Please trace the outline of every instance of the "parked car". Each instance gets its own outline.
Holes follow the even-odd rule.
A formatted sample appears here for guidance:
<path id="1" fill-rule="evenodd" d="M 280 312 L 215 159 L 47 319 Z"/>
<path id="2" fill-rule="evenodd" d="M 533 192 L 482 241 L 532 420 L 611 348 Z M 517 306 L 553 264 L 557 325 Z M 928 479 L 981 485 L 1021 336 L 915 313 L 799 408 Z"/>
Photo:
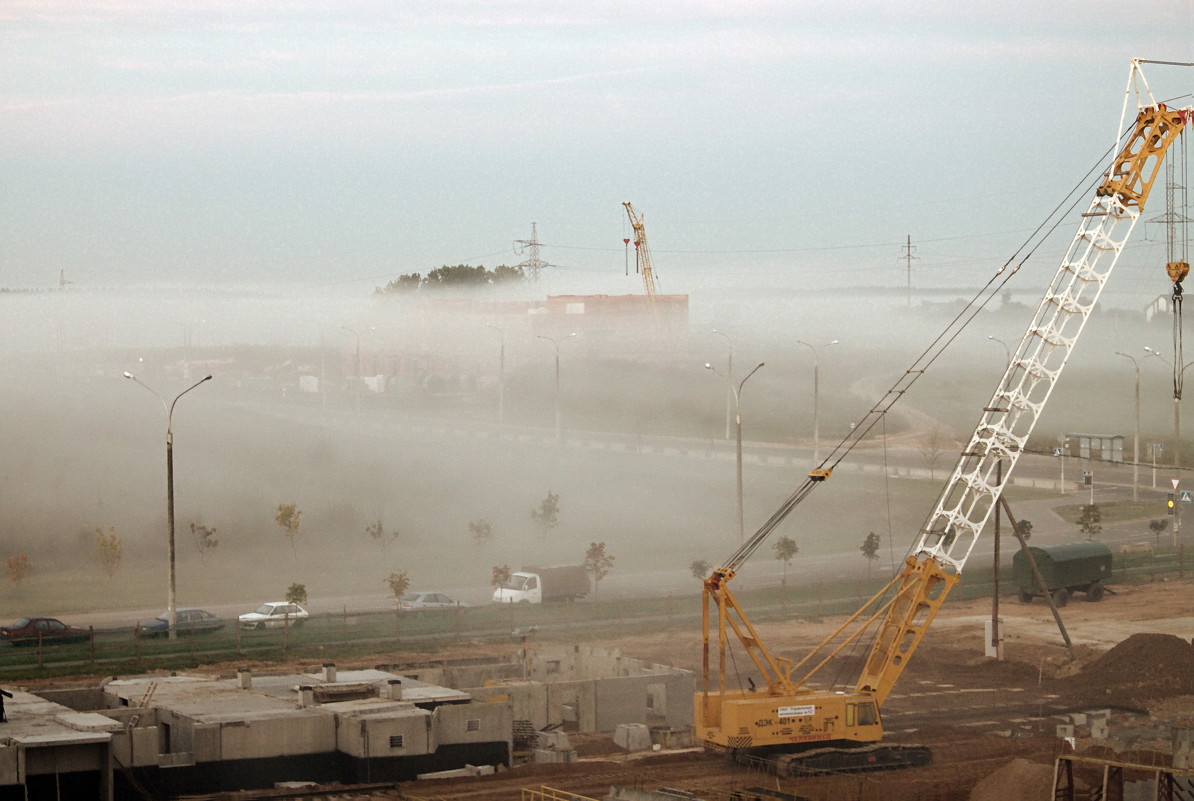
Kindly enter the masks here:
<path id="1" fill-rule="evenodd" d="M 398 608 L 402 610 L 410 610 L 414 611 L 451 608 L 468 607 L 467 603 L 456 601 L 440 592 L 410 592 L 398 598 Z"/>
<path id="2" fill-rule="evenodd" d="M 11 642 L 15 645 L 33 645 L 39 642 L 62 643 L 86 641 L 90 636 L 87 630 L 69 626 L 58 619 L 42 617 L 24 617 L 9 626 L 0 627 L 0 639 Z"/>
<path id="3" fill-rule="evenodd" d="M 222 619 L 211 613 L 197 608 L 178 608 L 176 612 L 176 624 L 175 629 L 177 634 L 192 634 L 213 632 L 223 628 L 225 623 Z M 139 623 L 142 635 L 147 637 L 158 636 L 167 636 L 169 628 L 167 611 L 151 620 L 143 621 Z"/>
<path id="4" fill-rule="evenodd" d="M 253 612 L 239 615 L 239 624 L 242 629 L 261 629 L 269 627 L 300 626 L 309 616 L 308 612 L 299 604 L 286 602 L 266 602 L 259 607 Z"/>

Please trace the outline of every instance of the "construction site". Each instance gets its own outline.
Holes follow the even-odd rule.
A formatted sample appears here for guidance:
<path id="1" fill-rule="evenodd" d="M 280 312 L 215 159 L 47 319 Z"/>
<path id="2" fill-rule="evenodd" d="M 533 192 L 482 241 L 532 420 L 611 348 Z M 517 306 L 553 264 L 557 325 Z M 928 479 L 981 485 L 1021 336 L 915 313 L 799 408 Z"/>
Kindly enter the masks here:
<path id="1" fill-rule="evenodd" d="M 1116 551 L 1095 539 L 1094 481 L 1087 469 L 1090 502 L 1080 505 L 1086 540 L 1036 547 L 1005 495 L 1039 421 L 1178 137 L 1194 123 L 1194 109 L 1169 107 L 1152 97 L 1138 60 L 1131 65 L 1123 142 L 1077 212 L 1077 231 L 1019 340 L 1004 344 L 1007 360 L 919 531 L 878 590 L 862 580 L 846 614 L 802 606 L 783 619 L 755 614 L 746 563 L 765 554 L 788 564 L 799 549 L 779 528 L 816 491 L 862 466 L 842 465 L 884 431 L 888 415 L 1016 273 L 1014 259 L 990 277 L 835 442 L 822 443 L 814 420 L 812 469 L 800 468 L 795 487 L 757 528 L 745 523 L 739 393 L 748 378 L 704 364 L 727 383 L 725 453 L 728 462 L 732 397 L 736 411 L 737 541 L 712 564 L 695 558 L 689 569 L 700 584 L 698 621 L 687 629 L 654 619 L 619 637 L 589 637 L 565 625 L 529 640 L 524 629 L 446 647 L 419 660 L 378 652 L 324 661 L 232 662 L 95 679 L 27 681 L 5 689 L 0 715 L 0 799 L 206 799 L 327 798 L 382 801 L 561 801 L 1027 801 L 1194 800 L 1194 626 L 1180 520 L 1179 478 L 1169 498 L 1176 569 L 1148 571 L 1155 547 L 1148 541 Z M 532 444 L 566 449 L 560 406 L 560 346 L 581 329 L 581 350 L 593 358 L 635 347 L 634 360 L 654 363 L 688 351 L 688 297 L 657 294 L 642 216 L 626 202 L 643 296 L 561 295 L 527 303 L 414 303 L 384 334 L 396 346 L 361 350 L 360 331 L 345 356 L 359 416 L 362 392 L 466 393 L 484 382 L 475 344 L 478 327 L 497 329 L 502 349 L 496 378 L 498 426 L 505 425 L 506 330 L 554 347 L 554 436 Z M 967 563 L 993 546 L 996 578 L 1001 537 L 1016 552 L 1014 586 L 995 579 L 993 597 L 962 597 Z M 1049 461 L 1075 453 L 1127 471 L 1123 434 L 1069 433 Z M 1165 267 L 1174 327 L 1173 400 L 1182 399 L 1181 298 L 1189 262 L 1174 253 Z M 607 543 L 592 541 L 583 567 L 596 589 L 613 562 L 600 560 Z M 417 504 L 454 506 L 469 490 L 453 486 Z M 812 583 L 837 569 L 826 559 L 792 577 Z M 881 540 L 872 530 L 861 546 L 868 577 Z M 175 635 L 174 563 L 170 561 L 169 631 Z M 299 392 L 323 393 L 326 381 L 309 374 Z M 170 559 L 174 560 L 173 472 L 169 484 Z M 1133 495 L 1140 488 L 1138 451 L 1131 459 Z M 1047 468 L 1039 465 L 1024 485 L 1038 489 Z M 358 418 L 352 435 L 381 439 Z M 837 517 L 863 502 L 848 498 L 831 511 Z M 375 426 L 389 437 L 403 426 L 387 419 Z M 492 572 L 499 589 L 511 571 L 499 563 Z M 335 462 L 318 443 L 309 448 L 321 462 Z M 459 570 L 453 560 L 440 558 L 440 571 Z"/>

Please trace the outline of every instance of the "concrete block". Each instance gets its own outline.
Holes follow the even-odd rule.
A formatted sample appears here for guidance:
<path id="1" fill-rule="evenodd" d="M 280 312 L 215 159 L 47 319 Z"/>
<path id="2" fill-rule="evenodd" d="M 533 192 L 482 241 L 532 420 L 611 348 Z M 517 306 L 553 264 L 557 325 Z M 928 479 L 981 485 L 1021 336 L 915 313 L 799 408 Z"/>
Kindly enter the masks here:
<path id="1" fill-rule="evenodd" d="M 685 748 L 693 746 L 697 743 L 692 727 L 682 727 L 678 728 L 658 726 L 650 728 L 653 741 L 664 749 Z"/>
<path id="2" fill-rule="evenodd" d="M 572 763 L 577 761 L 577 754 L 575 750 L 535 749 L 533 752 L 533 760 L 535 764 Z"/>
<path id="3" fill-rule="evenodd" d="M 418 774 L 416 779 L 469 778 L 489 775 L 493 775 L 495 771 L 493 766 L 487 764 L 478 766 L 466 765 L 460 768 L 441 771 Z"/>
<path id="4" fill-rule="evenodd" d="M 1097 740 L 1106 741 L 1109 736 L 1109 727 L 1104 724 L 1091 723 L 1091 738 Z"/>
<path id="5" fill-rule="evenodd" d="M 1172 755 L 1172 767 L 1179 770 L 1188 770 L 1191 766 L 1191 754 L 1188 752 L 1177 752 Z"/>
<path id="6" fill-rule="evenodd" d="M 1076 726 L 1086 725 L 1088 716 L 1084 713 L 1073 713 L 1069 716 L 1071 723 Z"/>
<path id="7" fill-rule="evenodd" d="M 1073 738 L 1075 735 L 1074 731 L 1074 726 L 1070 724 L 1061 724 L 1056 727 L 1056 735 L 1059 739 L 1068 738 Z"/>
<path id="8" fill-rule="evenodd" d="M 1189 752 L 1194 750 L 1194 728 L 1179 725 L 1174 727 L 1172 731 L 1172 750 L 1175 752 Z"/>
<path id="9" fill-rule="evenodd" d="M 542 749 L 567 750 L 571 749 L 570 741 L 567 732 L 555 730 L 557 731 L 538 732 L 538 747 Z"/>
<path id="10" fill-rule="evenodd" d="M 626 751 L 640 751 L 649 750 L 653 744 L 649 728 L 645 724 L 637 723 L 618 724 L 614 732 L 614 743 Z"/>

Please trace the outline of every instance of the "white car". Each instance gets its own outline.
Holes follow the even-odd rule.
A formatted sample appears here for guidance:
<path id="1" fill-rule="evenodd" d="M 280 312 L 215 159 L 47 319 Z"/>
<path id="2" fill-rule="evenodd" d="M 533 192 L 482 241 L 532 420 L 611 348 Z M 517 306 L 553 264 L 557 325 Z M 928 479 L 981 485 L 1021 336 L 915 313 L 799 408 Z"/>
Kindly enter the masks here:
<path id="1" fill-rule="evenodd" d="M 440 592 L 410 592 L 398 598 L 398 608 L 402 610 L 411 610 L 415 611 L 437 609 L 467 607 L 467 603 L 456 601 Z"/>
<path id="2" fill-rule="evenodd" d="M 269 627 L 300 626 L 309 616 L 308 612 L 299 604 L 287 602 L 266 602 L 259 607 L 253 612 L 239 615 L 239 624 L 242 629 L 261 629 Z"/>

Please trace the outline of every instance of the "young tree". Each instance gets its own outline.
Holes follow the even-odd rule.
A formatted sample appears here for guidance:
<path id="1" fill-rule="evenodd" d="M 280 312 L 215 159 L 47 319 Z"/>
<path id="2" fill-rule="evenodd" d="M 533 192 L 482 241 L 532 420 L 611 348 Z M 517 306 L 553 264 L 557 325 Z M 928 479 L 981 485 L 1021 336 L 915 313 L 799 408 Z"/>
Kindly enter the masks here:
<path id="1" fill-rule="evenodd" d="M 1030 539 L 1033 529 L 1033 525 L 1031 521 L 1025 519 L 1021 519 L 1014 525 L 1014 531 L 1022 537 L 1026 541 Z"/>
<path id="2" fill-rule="evenodd" d="M 1158 547 L 1160 535 L 1169 527 L 1169 519 L 1157 519 L 1149 521 L 1148 526 L 1150 530 L 1156 539 Z"/>
<path id="3" fill-rule="evenodd" d="M 299 604 L 305 604 L 308 598 L 308 594 L 304 584 L 296 583 L 292 583 L 285 593 L 285 600 L 290 603 Z"/>
<path id="4" fill-rule="evenodd" d="M 559 496 L 549 490 L 545 498 L 536 509 L 531 510 L 531 519 L 539 526 L 541 534 L 545 534 L 558 525 L 559 515 Z"/>
<path id="5" fill-rule="evenodd" d="M 505 586 L 510 580 L 513 572 L 510 566 L 504 565 L 502 566 L 493 566 L 491 576 L 491 584 L 495 589 Z"/>
<path id="6" fill-rule="evenodd" d="M 788 569 L 793 558 L 799 551 L 797 544 L 789 537 L 784 535 L 772 545 L 776 560 L 781 560 L 784 564 L 784 569 L 782 585 L 786 587 L 786 578 Z"/>
<path id="7" fill-rule="evenodd" d="M 303 533 L 300 526 L 301 511 L 297 509 L 297 504 L 279 504 L 275 520 L 289 541 L 292 549 L 292 554 L 295 553 L 295 542 Z"/>
<path id="8" fill-rule="evenodd" d="M 873 564 L 878 558 L 881 538 L 873 531 L 868 534 L 860 548 L 861 553 L 868 561 L 868 578 Z"/>
<path id="9" fill-rule="evenodd" d="M 196 545 L 201 555 L 201 559 L 205 559 L 208 553 L 215 550 L 218 546 L 219 542 L 215 537 L 216 529 L 201 525 L 190 523 L 190 530 L 192 534 Z"/>
<path id="10" fill-rule="evenodd" d="M 695 560 L 688 566 L 693 577 L 699 579 L 704 579 L 708 574 L 711 566 L 709 562 L 705 560 Z"/>
<path id="11" fill-rule="evenodd" d="M 111 578 L 119 567 L 123 551 L 123 544 L 120 538 L 115 534 L 114 527 L 109 527 L 106 535 L 101 527 L 95 528 L 96 558 L 104 572 Z"/>
<path id="12" fill-rule="evenodd" d="M 468 527 L 474 541 L 477 545 L 481 545 L 490 539 L 492 535 L 492 524 L 486 519 L 478 519 L 469 523 Z"/>
<path id="13" fill-rule="evenodd" d="M 593 577 L 595 594 L 600 582 L 611 570 L 615 557 L 607 553 L 605 542 L 591 542 L 590 546 L 586 552 L 584 560 L 585 570 Z"/>
<path id="14" fill-rule="evenodd" d="M 22 553 L 6 558 L 5 563 L 6 576 L 10 582 L 17 586 L 28 576 L 31 571 L 31 565 L 27 553 Z"/>
<path id="15" fill-rule="evenodd" d="M 1081 506 L 1080 515 L 1077 522 L 1081 530 L 1086 536 L 1088 540 L 1092 540 L 1101 530 L 1101 510 L 1097 504 L 1091 504 Z"/>
<path id="16" fill-rule="evenodd" d="M 387 542 L 381 518 L 366 527 L 365 531 L 373 540 L 384 546 Z M 400 535 L 400 531 L 396 529 L 389 535 L 389 540 L 397 540 Z"/>
<path id="17" fill-rule="evenodd" d="M 928 432 L 920 449 L 921 456 L 926 466 L 930 471 L 930 479 L 935 481 L 935 470 L 944 452 L 946 441 L 939 425 L 934 425 L 932 429 Z"/>
<path id="18" fill-rule="evenodd" d="M 399 598 L 405 595 L 410 585 L 410 580 L 406 571 L 390 573 L 384 580 L 388 585 L 394 598 Z"/>

